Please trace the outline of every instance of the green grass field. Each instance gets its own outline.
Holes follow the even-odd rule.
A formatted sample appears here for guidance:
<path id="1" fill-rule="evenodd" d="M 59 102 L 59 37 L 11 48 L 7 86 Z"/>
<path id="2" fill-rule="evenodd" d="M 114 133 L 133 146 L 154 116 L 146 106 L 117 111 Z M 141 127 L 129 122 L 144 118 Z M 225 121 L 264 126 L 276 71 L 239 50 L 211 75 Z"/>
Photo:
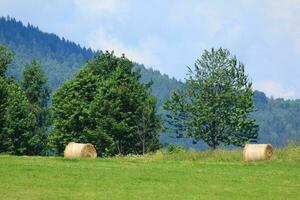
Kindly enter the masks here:
<path id="1" fill-rule="evenodd" d="M 42 199 L 112 199 L 153 199 L 157 200 L 164 199 L 288 199 L 300 199 L 300 147 L 295 147 L 275 151 L 273 161 L 252 163 L 243 163 L 240 151 L 227 151 L 185 152 L 173 154 L 164 154 L 160 152 L 155 154 L 142 157 L 120 157 L 91 160 L 92 159 L 69 159 L 50 157 L 30 157 L 0 156 L 0 199 L 6 200 L 15 199 L 29 200 Z"/>

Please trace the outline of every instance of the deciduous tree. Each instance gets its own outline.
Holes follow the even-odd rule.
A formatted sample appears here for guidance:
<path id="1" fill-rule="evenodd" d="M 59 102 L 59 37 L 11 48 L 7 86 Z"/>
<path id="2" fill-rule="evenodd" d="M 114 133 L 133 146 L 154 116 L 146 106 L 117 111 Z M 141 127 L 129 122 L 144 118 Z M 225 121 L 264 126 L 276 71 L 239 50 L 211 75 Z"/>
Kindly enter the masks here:
<path id="1" fill-rule="evenodd" d="M 33 155 L 36 153 L 32 150 L 35 148 L 35 143 L 33 142 L 34 136 L 33 131 L 36 124 L 35 118 L 33 114 L 30 110 L 30 105 L 27 99 L 25 94 L 22 90 L 21 86 L 14 79 L 10 78 L 7 81 L 7 94 L 5 106 L 5 110 L 3 124 L 3 128 L 1 133 L 2 145 L 2 151 L 6 153 L 18 155 Z"/>
<path id="2" fill-rule="evenodd" d="M 96 57 L 95 59 L 88 62 L 74 78 L 64 83 L 53 96 L 53 103 L 52 107 L 53 115 L 53 129 L 50 135 L 50 144 L 58 153 L 62 153 L 65 146 L 69 141 L 84 142 L 89 142 L 95 145 L 99 155 L 107 155 L 137 153 L 142 152 L 138 136 L 138 123 L 137 118 L 142 110 L 141 106 L 145 106 L 144 101 L 152 97 L 148 91 L 148 87 L 140 82 L 140 76 L 139 72 L 133 70 L 133 63 L 123 56 L 119 58 L 113 55 L 113 53 L 106 52 L 106 53 Z M 151 132 L 158 132 L 157 128 L 152 126 Z M 155 106 L 155 101 L 146 105 Z"/>
<path id="3" fill-rule="evenodd" d="M 166 101 L 164 107 L 169 111 L 168 118 L 169 124 L 177 133 L 179 137 L 183 136 L 192 138 L 196 142 L 203 139 L 210 147 L 214 149 L 221 144 L 230 145 L 242 146 L 247 142 L 256 140 L 258 133 L 258 127 L 253 119 L 248 116 L 253 111 L 253 103 L 252 96 L 253 94 L 252 85 L 244 71 L 244 65 L 236 59 L 236 57 L 231 55 L 228 50 L 221 48 L 217 50 L 205 51 L 201 57 L 196 61 L 194 70 L 190 69 L 186 80 L 186 84 L 184 89 L 180 91 L 174 92 L 170 100 Z"/>

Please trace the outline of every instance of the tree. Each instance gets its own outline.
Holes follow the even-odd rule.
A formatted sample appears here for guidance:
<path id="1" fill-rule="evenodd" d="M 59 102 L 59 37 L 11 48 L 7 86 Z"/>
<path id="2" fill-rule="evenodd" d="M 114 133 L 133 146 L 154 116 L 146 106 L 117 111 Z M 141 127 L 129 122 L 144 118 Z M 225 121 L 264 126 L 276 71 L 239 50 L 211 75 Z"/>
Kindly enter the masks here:
<path id="1" fill-rule="evenodd" d="M 47 133 L 47 128 L 49 125 L 49 118 L 48 120 L 49 114 L 48 105 L 50 94 L 50 90 L 47 83 L 47 80 L 40 66 L 35 59 L 29 64 L 27 64 L 23 72 L 23 76 L 22 85 L 24 91 L 30 104 L 30 109 L 34 115 L 36 119 L 37 123 L 34 132 L 34 138 L 32 139 L 35 143 L 34 148 L 34 154 L 42 154 L 45 149 Z"/>
<path id="2" fill-rule="evenodd" d="M 205 50 L 201 58 L 196 61 L 194 70 L 189 68 L 188 78 L 186 80 L 185 88 L 172 94 L 171 99 L 165 102 L 164 108 L 169 111 L 168 118 L 169 124 L 176 132 L 179 137 L 191 137 L 195 143 L 201 140 L 205 141 L 213 150 L 221 144 L 230 145 L 243 146 L 246 142 L 255 141 L 258 135 L 258 127 L 253 119 L 248 116 L 253 111 L 253 103 L 252 96 L 253 94 L 252 85 L 245 73 L 243 64 L 237 61 L 236 57 L 230 55 L 228 50 L 220 48 L 221 49 L 209 51 Z"/>
<path id="3" fill-rule="evenodd" d="M 7 69 L 8 66 L 12 60 L 12 53 L 8 51 L 6 47 L 0 45 L 0 152 L 2 152 L 7 149 L 4 146 L 5 136 L 7 135 L 3 134 L 3 133 L 5 118 L 5 108 L 7 100 L 7 84 L 5 78 L 5 73 Z"/>
<path id="4" fill-rule="evenodd" d="M 8 66 L 12 60 L 12 53 L 9 51 L 8 51 L 6 47 L 0 45 L 0 134 L 2 133 L 3 128 L 5 108 L 5 104 L 7 96 L 7 91 L 5 79 L 5 73 L 7 69 Z M 0 135 L 0 141 L 2 140 Z M 1 152 L 1 148 L 0 150 Z"/>
<path id="5" fill-rule="evenodd" d="M 123 56 L 119 58 L 113 55 L 113 53 L 106 52 L 106 53 L 96 57 L 87 63 L 74 78 L 64 83 L 53 96 L 53 102 L 52 106 L 53 116 L 53 129 L 50 135 L 49 142 L 59 155 L 61 154 L 66 144 L 71 141 L 84 142 L 89 142 L 95 145 L 99 155 L 111 155 L 118 154 L 138 153 L 142 152 L 138 137 L 137 130 L 138 129 L 137 118 L 142 110 L 141 106 L 145 106 L 144 101 L 149 98 L 153 98 L 148 91 L 148 86 L 140 82 L 140 76 L 139 72 L 133 70 L 133 63 Z M 159 131 L 153 126 L 152 132 Z M 155 101 L 152 102 L 149 106 L 155 106 Z"/>
<path id="6" fill-rule="evenodd" d="M 139 141 L 139 143 L 141 146 L 141 153 L 144 154 L 147 152 L 155 151 L 154 150 L 159 148 L 159 145 L 158 134 L 157 130 L 161 129 L 162 125 L 160 119 L 161 118 L 157 115 L 156 104 L 155 98 L 151 98 L 147 97 L 146 98 L 143 102 L 145 103 L 139 109 L 143 109 L 138 112 L 139 113 L 137 117 L 137 133 Z"/>
<path id="7" fill-rule="evenodd" d="M 3 143 L 5 140 L 5 134 L 3 134 L 4 123 L 5 119 L 4 120 L 5 111 L 5 107 L 7 100 L 7 85 L 5 80 L 1 77 L 0 78 L 0 152 L 4 152 L 5 148 L 3 144 Z"/>
<path id="8" fill-rule="evenodd" d="M 12 77 L 6 78 L 5 75 L 8 66 L 12 60 L 12 54 L 4 47 L 0 46 L 0 153 L 4 152 L 6 153 L 20 155 L 33 155 L 34 144 L 32 141 L 33 137 L 32 133 L 36 124 L 36 121 L 33 114 L 30 109 L 28 100 L 19 83 L 16 82 Z"/>
<path id="9" fill-rule="evenodd" d="M 36 124 L 35 118 L 33 114 L 29 108 L 29 103 L 24 92 L 23 92 L 21 87 L 14 79 L 10 78 L 6 82 L 7 90 L 7 97 L 5 105 L 5 109 L 2 132 L 0 133 L 1 137 L 1 152 L 5 152 L 10 154 L 21 155 L 33 155 L 34 153 L 33 149 L 35 144 L 32 142 L 33 136 L 33 131 Z"/>
<path id="10" fill-rule="evenodd" d="M 11 63 L 13 56 L 11 52 L 7 50 L 7 48 L 3 46 L 0 45 L 0 77 L 4 78 L 5 77 L 5 73 L 9 64 Z"/>

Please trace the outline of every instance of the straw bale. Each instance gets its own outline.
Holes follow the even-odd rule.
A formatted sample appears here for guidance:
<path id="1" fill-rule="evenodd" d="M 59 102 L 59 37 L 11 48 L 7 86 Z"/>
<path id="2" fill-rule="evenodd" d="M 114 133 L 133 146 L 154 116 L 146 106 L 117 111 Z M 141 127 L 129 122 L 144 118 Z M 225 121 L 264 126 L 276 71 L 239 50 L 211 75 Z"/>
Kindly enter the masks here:
<path id="1" fill-rule="evenodd" d="M 86 143 L 88 144 L 80 143 L 70 142 L 66 147 L 64 153 L 64 157 L 70 158 L 77 157 L 88 157 L 95 158 L 97 157 L 97 153 L 95 148 L 92 144 Z"/>
<path id="2" fill-rule="evenodd" d="M 244 148 L 243 155 L 244 161 L 249 162 L 253 161 L 270 160 L 273 154 L 273 149 L 271 144 L 246 144 L 246 146 Z"/>

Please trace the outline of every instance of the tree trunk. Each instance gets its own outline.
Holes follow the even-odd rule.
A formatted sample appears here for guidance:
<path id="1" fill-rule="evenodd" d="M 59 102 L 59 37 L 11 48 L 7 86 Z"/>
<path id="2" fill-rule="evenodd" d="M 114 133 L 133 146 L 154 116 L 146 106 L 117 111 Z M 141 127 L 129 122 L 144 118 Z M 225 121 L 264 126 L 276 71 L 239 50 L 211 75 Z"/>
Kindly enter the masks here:
<path id="1" fill-rule="evenodd" d="M 142 144 L 142 153 L 144 156 L 145 152 L 145 141 L 143 141 Z"/>
<path id="2" fill-rule="evenodd" d="M 216 145 L 214 141 L 213 144 L 211 147 L 212 150 L 215 150 L 216 149 Z"/>
<path id="3" fill-rule="evenodd" d="M 118 153 L 121 154 L 121 150 L 120 143 L 118 140 L 117 145 Z"/>

